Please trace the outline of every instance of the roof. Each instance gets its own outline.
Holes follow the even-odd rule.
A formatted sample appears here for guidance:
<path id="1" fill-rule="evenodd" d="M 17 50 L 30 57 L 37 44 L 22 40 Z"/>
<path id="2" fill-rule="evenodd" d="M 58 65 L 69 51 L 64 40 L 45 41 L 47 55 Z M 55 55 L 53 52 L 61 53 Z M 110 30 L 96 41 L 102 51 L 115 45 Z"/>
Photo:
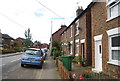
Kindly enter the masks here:
<path id="1" fill-rule="evenodd" d="M 61 36 L 64 32 L 65 31 L 69 28 L 72 26 L 70 25 L 73 25 L 84 13 L 94 5 L 96 0 L 95 0 L 91 2 L 84 11 L 75 18 L 71 23 L 61 34 Z"/>
<path id="2" fill-rule="evenodd" d="M 18 40 L 22 42 L 26 41 L 25 40 L 24 38 L 19 37 L 15 39 Z"/>
<path id="3" fill-rule="evenodd" d="M 67 29 L 67 26 L 65 25 L 61 25 L 61 28 L 57 30 L 57 31 L 52 34 L 52 36 L 63 28 L 66 27 Z"/>
<path id="4" fill-rule="evenodd" d="M 7 34 L 2 34 L 2 38 L 10 39 L 15 40 Z"/>
<path id="5" fill-rule="evenodd" d="M 17 40 L 26 40 L 23 38 L 19 37 L 17 38 L 15 39 Z"/>

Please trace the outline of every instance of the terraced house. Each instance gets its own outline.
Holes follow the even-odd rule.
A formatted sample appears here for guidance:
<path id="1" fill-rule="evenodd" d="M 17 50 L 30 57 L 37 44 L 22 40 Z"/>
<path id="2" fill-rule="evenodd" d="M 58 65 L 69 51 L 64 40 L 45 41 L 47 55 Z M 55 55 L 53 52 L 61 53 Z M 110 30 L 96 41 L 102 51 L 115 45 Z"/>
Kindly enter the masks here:
<path id="1" fill-rule="evenodd" d="M 65 52 L 65 54 L 69 55 L 69 54 L 77 56 L 78 55 L 80 55 L 82 58 L 83 60 L 84 58 L 87 60 L 86 65 L 92 65 L 92 71 L 97 72 L 97 73 L 102 72 L 115 78 L 120 78 L 120 38 L 120 23 L 119 25 L 120 19 L 120 1 L 118 0 L 105 0 L 100 2 L 99 0 L 94 0 L 96 1 L 91 2 L 86 9 L 78 14 L 78 12 L 77 13 L 78 15 L 77 16 L 73 21 L 61 35 L 63 52 L 64 50 Z M 68 41 L 70 44 L 69 51 L 68 49 Z M 83 8 L 78 8 L 81 9 Z"/>
<path id="2" fill-rule="evenodd" d="M 95 2 L 91 7 L 91 13 L 92 35 L 92 61 L 93 71 L 99 72 L 103 72 L 111 76 L 116 78 L 120 78 L 120 23 L 119 25 L 120 19 L 120 1 L 118 0 L 107 0 L 104 2 Z"/>
<path id="3" fill-rule="evenodd" d="M 78 56 L 79 55 L 83 58 L 81 59 L 85 59 L 87 60 L 86 65 L 91 65 L 92 63 L 91 46 L 90 48 L 91 44 L 91 10 L 87 8 L 87 9 L 83 11 L 82 7 L 79 7 L 77 11 L 76 12 L 77 16 L 74 20 L 62 34 L 61 37 L 62 35 L 63 42 L 62 40 L 63 44 L 63 52 L 64 50 L 66 54 L 69 54 L 69 52 L 67 50 L 68 46 L 67 48 L 67 42 L 65 41 L 69 41 L 71 45 L 70 46 L 70 54 L 72 55 Z"/>

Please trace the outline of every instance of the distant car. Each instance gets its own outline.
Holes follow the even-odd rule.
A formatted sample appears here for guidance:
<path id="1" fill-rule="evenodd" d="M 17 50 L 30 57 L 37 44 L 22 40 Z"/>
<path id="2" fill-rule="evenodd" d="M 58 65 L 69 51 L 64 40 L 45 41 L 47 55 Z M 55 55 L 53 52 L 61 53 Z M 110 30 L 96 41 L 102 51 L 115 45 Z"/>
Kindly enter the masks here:
<path id="1" fill-rule="evenodd" d="M 41 49 L 43 53 L 44 61 L 46 59 L 47 53 L 45 49 L 43 48 Z"/>
<path id="2" fill-rule="evenodd" d="M 36 65 L 40 67 L 41 69 L 44 61 L 43 54 L 43 53 L 41 49 L 34 48 L 30 48 L 26 50 L 24 55 L 22 57 L 21 63 L 21 67 L 24 67 L 24 65 Z"/>

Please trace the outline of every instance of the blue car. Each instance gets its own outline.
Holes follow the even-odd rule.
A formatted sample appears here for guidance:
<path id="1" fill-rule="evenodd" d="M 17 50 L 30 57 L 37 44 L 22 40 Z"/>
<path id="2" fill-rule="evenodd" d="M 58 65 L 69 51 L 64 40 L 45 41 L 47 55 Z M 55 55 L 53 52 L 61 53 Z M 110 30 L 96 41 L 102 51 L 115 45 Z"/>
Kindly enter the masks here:
<path id="1" fill-rule="evenodd" d="M 33 48 L 29 48 L 29 49 L 25 51 L 25 54 L 23 54 L 21 62 L 21 67 L 24 67 L 24 65 L 36 65 L 40 67 L 41 69 L 44 61 L 43 54 L 44 53 L 40 50 L 42 49 Z"/>

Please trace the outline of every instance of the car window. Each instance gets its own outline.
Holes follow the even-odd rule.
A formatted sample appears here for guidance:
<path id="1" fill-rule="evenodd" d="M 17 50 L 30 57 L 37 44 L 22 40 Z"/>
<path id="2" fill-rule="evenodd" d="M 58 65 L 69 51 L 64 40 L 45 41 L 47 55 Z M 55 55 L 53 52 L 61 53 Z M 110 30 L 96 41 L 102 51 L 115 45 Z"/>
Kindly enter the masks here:
<path id="1" fill-rule="evenodd" d="M 41 49 L 41 56 L 43 56 L 43 51 Z"/>
<path id="2" fill-rule="evenodd" d="M 38 50 L 26 50 L 26 54 L 35 55 L 40 55 L 42 53 Z"/>

